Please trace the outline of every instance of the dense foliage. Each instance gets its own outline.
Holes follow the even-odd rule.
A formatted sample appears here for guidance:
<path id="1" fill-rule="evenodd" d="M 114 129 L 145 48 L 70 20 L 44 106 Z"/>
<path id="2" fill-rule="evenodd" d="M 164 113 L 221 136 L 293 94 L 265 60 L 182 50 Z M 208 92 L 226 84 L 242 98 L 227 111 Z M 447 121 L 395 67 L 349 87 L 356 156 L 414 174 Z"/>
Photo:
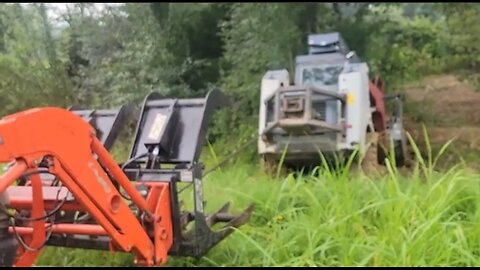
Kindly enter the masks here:
<path id="1" fill-rule="evenodd" d="M 139 103 L 149 91 L 161 91 L 164 95 L 180 97 L 205 95 L 210 89 L 219 88 L 232 96 L 233 104 L 227 108 L 242 112 L 219 114 L 211 135 L 221 136 L 225 131 L 241 127 L 239 135 L 247 137 L 255 130 L 260 81 L 266 70 L 286 68 L 293 72 L 295 56 L 307 52 L 306 42 L 308 33 L 341 31 L 349 45 L 363 59 L 369 63 L 371 72 L 382 74 L 391 88 L 405 81 L 431 73 L 445 71 L 476 70 L 480 61 L 478 4 L 458 4 L 276 3 L 201 4 L 168 3 L 103 5 L 88 3 L 67 4 L 67 10 L 54 12 L 55 4 L 14 4 L 0 4 L 0 95 L 0 113 L 5 114 L 29 107 L 43 105 L 67 106 L 74 104 L 96 107 L 114 106 L 128 102 Z"/>

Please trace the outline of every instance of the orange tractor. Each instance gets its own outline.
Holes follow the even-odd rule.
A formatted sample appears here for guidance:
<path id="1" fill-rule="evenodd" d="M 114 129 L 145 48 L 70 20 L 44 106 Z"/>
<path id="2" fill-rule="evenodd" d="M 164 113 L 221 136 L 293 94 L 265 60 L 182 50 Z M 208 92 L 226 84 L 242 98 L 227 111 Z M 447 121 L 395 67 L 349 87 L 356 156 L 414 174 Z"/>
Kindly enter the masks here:
<path id="1" fill-rule="evenodd" d="M 254 206 L 237 215 L 228 213 L 229 203 L 213 214 L 205 214 L 202 186 L 203 165 L 198 161 L 212 112 L 223 103 L 225 98 L 221 92 L 211 91 L 205 99 L 166 99 L 155 93 L 147 96 L 141 110 L 129 159 L 120 165 L 112 158 L 109 151 L 131 112 L 127 106 L 116 110 L 84 110 L 77 108 L 66 109 L 50 107 L 32 109 L 7 116 L 0 120 L 0 162 L 6 165 L 0 179 L 0 266 L 33 266 L 44 245 L 126 252 L 133 253 L 136 265 L 151 266 L 166 264 L 168 256 L 180 256 L 201 257 L 215 245 L 249 220 Z M 193 210 L 182 209 L 179 197 L 181 185 L 193 186 Z M 211 226 L 221 222 L 226 224 L 222 229 L 214 231 Z"/>

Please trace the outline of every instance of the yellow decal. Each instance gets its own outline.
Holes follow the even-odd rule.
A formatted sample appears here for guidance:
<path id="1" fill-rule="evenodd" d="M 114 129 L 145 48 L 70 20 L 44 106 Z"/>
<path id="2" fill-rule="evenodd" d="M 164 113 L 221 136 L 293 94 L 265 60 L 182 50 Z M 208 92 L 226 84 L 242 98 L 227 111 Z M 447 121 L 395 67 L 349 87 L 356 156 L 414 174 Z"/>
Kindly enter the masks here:
<path id="1" fill-rule="evenodd" d="M 355 99 L 355 97 L 352 93 L 348 93 L 346 99 L 347 106 L 348 105 L 350 105 L 354 103 Z"/>
<path id="2" fill-rule="evenodd" d="M 154 140 L 159 140 L 164 124 L 165 124 L 166 116 L 162 114 L 158 113 L 155 118 L 153 122 L 152 127 L 150 130 L 148 137 L 149 139 Z"/>

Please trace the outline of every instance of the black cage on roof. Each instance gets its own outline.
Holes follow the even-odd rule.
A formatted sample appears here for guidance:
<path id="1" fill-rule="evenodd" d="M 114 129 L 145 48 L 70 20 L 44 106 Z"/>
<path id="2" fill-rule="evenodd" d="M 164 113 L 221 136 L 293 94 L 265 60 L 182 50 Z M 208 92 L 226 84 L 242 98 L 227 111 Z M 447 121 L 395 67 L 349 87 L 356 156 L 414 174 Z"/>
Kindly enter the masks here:
<path id="1" fill-rule="evenodd" d="M 350 51 L 344 40 L 341 35 L 337 32 L 330 32 L 332 33 L 318 34 L 313 34 L 308 36 L 309 53 L 310 55 L 314 54 L 335 53 L 340 53 L 346 55 Z"/>

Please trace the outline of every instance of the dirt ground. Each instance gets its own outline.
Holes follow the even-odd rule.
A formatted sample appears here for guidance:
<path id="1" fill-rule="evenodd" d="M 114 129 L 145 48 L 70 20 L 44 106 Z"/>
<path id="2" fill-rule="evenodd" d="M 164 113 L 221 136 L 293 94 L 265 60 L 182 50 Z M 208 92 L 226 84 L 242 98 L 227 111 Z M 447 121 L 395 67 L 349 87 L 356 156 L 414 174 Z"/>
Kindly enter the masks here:
<path id="1" fill-rule="evenodd" d="M 405 125 L 407 130 L 412 136 L 419 148 L 425 152 L 427 148 L 423 128 L 424 125 L 427 130 L 428 138 L 434 152 L 439 149 L 450 140 L 454 140 L 452 144 L 449 148 L 443 160 L 449 162 L 456 162 L 460 158 L 462 154 L 472 155 L 480 157 L 480 143 L 480 93 L 473 87 L 466 83 L 462 82 L 456 77 L 452 75 L 438 75 L 428 77 L 418 83 L 405 86 L 404 90 L 406 94 L 406 106 L 408 106 L 406 113 Z"/>
<path id="2" fill-rule="evenodd" d="M 452 75 L 437 75 L 428 77 L 419 82 L 407 85 L 401 90 L 406 94 L 404 120 L 405 128 L 412 137 L 424 158 L 428 157 L 427 141 L 424 135 L 424 127 L 426 128 L 428 141 L 432 149 L 432 155 L 434 158 L 444 144 L 452 140 L 454 140 L 439 160 L 439 167 L 449 167 L 443 165 L 453 165 L 463 160 L 476 169 L 480 169 L 480 92 L 476 91 L 474 87 L 462 82 L 456 77 Z M 378 164 L 376 158 L 375 137 L 368 138 L 372 143 L 362 162 L 362 170 L 370 175 L 386 173 L 386 167 Z M 409 154 L 414 158 L 412 147 Z M 400 170 L 408 171 L 407 167 Z"/>

